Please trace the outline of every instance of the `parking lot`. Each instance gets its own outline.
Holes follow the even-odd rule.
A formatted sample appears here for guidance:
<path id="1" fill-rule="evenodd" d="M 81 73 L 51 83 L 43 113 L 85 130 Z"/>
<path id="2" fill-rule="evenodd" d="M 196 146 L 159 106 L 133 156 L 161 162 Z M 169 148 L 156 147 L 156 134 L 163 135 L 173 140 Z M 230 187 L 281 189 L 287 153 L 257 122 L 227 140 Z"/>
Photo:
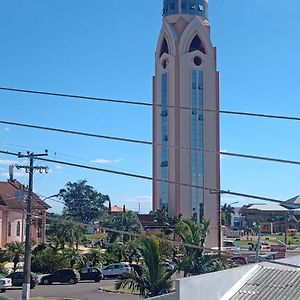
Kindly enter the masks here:
<path id="1" fill-rule="evenodd" d="M 85 300 L 94 300 L 98 299 L 105 300 L 122 300 L 141 299 L 137 296 L 119 294 L 115 293 L 103 292 L 99 291 L 99 287 L 106 289 L 111 289 L 114 285 L 115 280 L 104 280 L 99 283 L 91 282 L 80 282 L 74 285 L 64 284 L 56 284 L 44 286 L 40 284 L 31 290 L 31 297 L 40 297 L 63 298 L 67 298 Z M 13 300 L 17 300 L 21 299 L 21 288 L 13 288 L 15 289 L 8 290 L 4 293 L 0 294 L 0 296 Z"/>

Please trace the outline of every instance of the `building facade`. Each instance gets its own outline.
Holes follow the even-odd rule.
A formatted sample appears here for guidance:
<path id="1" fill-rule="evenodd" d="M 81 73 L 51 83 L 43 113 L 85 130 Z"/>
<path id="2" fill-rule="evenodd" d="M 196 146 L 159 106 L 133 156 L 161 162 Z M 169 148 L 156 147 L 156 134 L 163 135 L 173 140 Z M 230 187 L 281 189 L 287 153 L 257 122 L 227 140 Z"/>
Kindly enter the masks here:
<path id="1" fill-rule="evenodd" d="M 158 42 L 155 59 L 155 75 L 153 79 L 153 160 L 153 209 L 167 209 L 170 215 L 181 214 L 185 217 L 193 217 L 197 222 L 204 218 L 210 221 L 210 233 L 207 245 L 216 246 L 220 243 L 220 196 L 218 192 L 220 188 L 219 123 L 219 75 L 216 68 L 216 49 L 212 45 L 210 39 L 210 27 L 207 16 L 208 10 L 207 0 L 164 0 L 163 5 L 163 23 Z"/>
<path id="2" fill-rule="evenodd" d="M 26 196 L 28 192 L 27 188 L 19 182 L 15 180 L 9 180 L 6 182 L 0 182 L 0 248 L 5 247 L 6 244 L 14 242 L 25 242 L 26 211 Z M 46 211 L 51 207 L 44 202 L 33 192 L 32 206 L 33 210 L 33 220 L 31 228 L 31 234 L 33 242 L 38 242 L 45 243 L 46 217 Z"/>

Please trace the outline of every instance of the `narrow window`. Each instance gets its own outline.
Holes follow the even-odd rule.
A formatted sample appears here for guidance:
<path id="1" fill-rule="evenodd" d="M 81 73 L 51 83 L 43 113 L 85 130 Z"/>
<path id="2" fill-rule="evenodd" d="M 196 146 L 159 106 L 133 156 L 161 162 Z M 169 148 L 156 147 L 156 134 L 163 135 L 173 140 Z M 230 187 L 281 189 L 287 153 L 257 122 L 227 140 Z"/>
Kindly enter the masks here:
<path id="1" fill-rule="evenodd" d="M 189 52 L 192 52 L 198 50 L 205 54 L 205 50 L 200 38 L 199 37 L 197 34 L 192 41 L 189 49 Z"/>
<path id="2" fill-rule="evenodd" d="M 162 43 L 160 53 L 160 57 L 165 53 L 169 54 L 169 49 L 166 39 L 164 38 Z"/>
<path id="3" fill-rule="evenodd" d="M 20 222 L 17 222 L 16 232 L 16 236 L 20 236 L 20 229 L 21 227 Z"/>
<path id="4" fill-rule="evenodd" d="M 11 235 L 12 225 L 11 227 L 11 222 L 8 222 L 8 234 L 9 238 Z"/>

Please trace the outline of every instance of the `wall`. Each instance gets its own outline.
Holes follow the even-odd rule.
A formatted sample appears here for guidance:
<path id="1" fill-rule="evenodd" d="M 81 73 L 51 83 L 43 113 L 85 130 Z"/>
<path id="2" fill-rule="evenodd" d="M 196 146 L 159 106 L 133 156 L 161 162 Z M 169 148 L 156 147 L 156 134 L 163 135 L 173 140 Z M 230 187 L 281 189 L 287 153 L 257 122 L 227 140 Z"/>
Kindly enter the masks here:
<path id="1" fill-rule="evenodd" d="M 22 233 L 24 238 L 23 227 L 23 213 L 18 212 L 14 211 L 9 211 L 8 214 L 8 222 L 12 223 L 11 224 L 11 236 L 8 236 L 7 234 L 7 243 L 10 243 L 15 241 L 20 242 L 22 242 Z M 17 223 L 20 222 L 20 234 L 18 237 L 16 233 L 17 227 Z"/>
<path id="2" fill-rule="evenodd" d="M 156 297 L 151 298 L 151 299 L 164 300 L 177 300 L 176 293 L 170 293 L 172 294 L 168 294 Z"/>

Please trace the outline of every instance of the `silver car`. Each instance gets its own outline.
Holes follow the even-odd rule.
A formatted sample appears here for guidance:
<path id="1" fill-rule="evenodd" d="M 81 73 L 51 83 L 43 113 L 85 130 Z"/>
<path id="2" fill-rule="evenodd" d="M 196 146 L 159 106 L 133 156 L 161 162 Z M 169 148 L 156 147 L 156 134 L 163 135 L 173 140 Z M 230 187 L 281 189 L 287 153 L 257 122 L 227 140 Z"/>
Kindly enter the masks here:
<path id="1" fill-rule="evenodd" d="M 129 264 L 123 263 L 114 263 L 116 264 L 111 264 L 107 266 L 102 269 L 103 277 L 103 278 L 114 277 L 118 277 L 125 273 L 128 273 L 132 270 Z"/>
<path id="2" fill-rule="evenodd" d="M 6 289 L 12 286 L 12 283 L 10 278 L 5 278 L 4 276 L 0 275 L 0 290 L 1 292 L 5 292 Z"/>

